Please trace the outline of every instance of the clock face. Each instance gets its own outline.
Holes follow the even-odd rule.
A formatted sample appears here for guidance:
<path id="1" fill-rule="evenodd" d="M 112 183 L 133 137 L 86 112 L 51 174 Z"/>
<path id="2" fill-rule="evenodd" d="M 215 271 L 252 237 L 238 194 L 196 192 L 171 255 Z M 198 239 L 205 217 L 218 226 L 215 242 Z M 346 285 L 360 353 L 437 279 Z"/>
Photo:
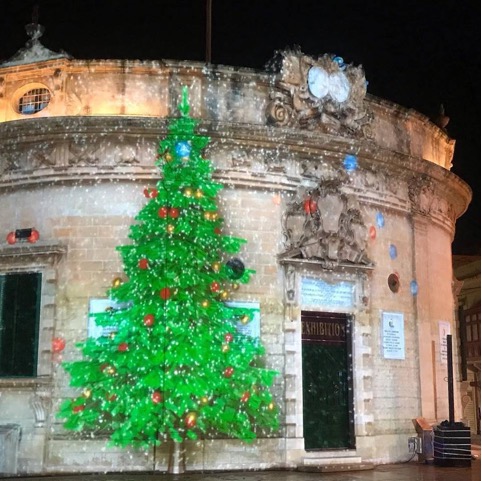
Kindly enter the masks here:
<path id="1" fill-rule="evenodd" d="M 312 66 L 308 72 L 308 88 L 311 94 L 316 98 L 321 99 L 328 95 L 337 102 L 343 102 L 347 100 L 350 94 L 350 84 L 343 71 L 328 74 L 323 68 L 316 66 Z"/>
<path id="2" fill-rule="evenodd" d="M 308 72 L 308 87 L 311 94 L 315 97 L 319 99 L 323 98 L 328 94 L 329 82 L 329 76 L 327 72 L 323 69 L 316 66 L 312 66 Z"/>
<path id="3" fill-rule="evenodd" d="M 341 103 L 347 100 L 349 96 L 350 92 L 350 85 L 347 78 L 343 72 L 338 72 L 331 75 L 330 78 L 331 82 L 330 83 L 331 87 L 329 92 L 332 97 L 335 100 Z"/>

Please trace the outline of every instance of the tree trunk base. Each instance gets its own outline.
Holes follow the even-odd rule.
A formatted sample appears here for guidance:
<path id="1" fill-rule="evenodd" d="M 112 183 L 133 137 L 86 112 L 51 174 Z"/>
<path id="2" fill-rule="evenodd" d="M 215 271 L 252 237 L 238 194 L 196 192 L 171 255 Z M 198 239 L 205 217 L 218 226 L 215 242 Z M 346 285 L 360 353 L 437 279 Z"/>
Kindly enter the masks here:
<path id="1" fill-rule="evenodd" d="M 169 455 L 168 473 L 173 474 L 183 474 L 185 471 L 185 448 L 184 441 L 180 443 L 172 441 L 171 443 Z"/>

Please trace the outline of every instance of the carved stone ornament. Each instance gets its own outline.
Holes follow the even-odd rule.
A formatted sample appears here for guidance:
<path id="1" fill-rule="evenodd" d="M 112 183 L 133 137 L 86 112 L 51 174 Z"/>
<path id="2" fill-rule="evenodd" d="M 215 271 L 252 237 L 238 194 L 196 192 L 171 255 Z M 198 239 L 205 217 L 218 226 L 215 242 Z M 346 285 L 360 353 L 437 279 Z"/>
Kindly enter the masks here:
<path id="1" fill-rule="evenodd" d="M 340 264 L 349 264 L 367 266 L 373 265 L 366 253 L 368 230 L 363 219 L 356 196 L 346 194 L 341 191 L 342 177 L 321 178 L 318 186 L 308 192 L 300 190 L 297 197 L 288 207 L 284 216 L 283 231 L 286 241 L 285 250 L 279 257 L 284 260 L 297 259 L 318 260 L 323 265 L 332 268 Z"/>
<path id="2" fill-rule="evenodd" d="M 370 123 L 373 117 L 365 110 L 364 101 L 366 94 L 366 80 L 362 67 L 345 64 L 342 58 L 326 54 L 317 58 L 304 55 L 300 50 L 285 50 L 276 55 L 281 58 L 280 76 L 275 85 L 276 90 L 271 93 L 266 113 L 268 123 L 282 127 L 289 127 L 293 126 L 351 137 L 371 137 Z"/>

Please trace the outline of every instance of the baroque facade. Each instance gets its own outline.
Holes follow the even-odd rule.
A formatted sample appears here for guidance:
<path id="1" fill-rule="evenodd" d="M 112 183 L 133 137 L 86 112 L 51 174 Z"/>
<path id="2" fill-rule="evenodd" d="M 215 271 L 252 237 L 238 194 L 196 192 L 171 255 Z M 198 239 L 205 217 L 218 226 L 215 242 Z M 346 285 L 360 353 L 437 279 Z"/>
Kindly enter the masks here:
<path id="1" fill-rule="evenodd" d="M 106 448 L 106 438 L 74 435 L 64 430 L 55 413 L 61 401 L 73 392 L 60 362 L 78 357 L 75 343 L 92 334 L 88 315 L 123 269 L 114 247 L 126 242 L 128 230 L 143 201 L 142 189 L 155 183 L 159 174 L 154 164 L 158 141 L 166 132 L 167 118 L 175 115 L 183 86 L 188 85 L 192 115 L 201 119 L 200 130 L 212 138 L 206 154 L 216 165 L 216 178 L 225 185 L 221 205 L 231 233 L 249 240 L 242 258 L 258 272 L 251 283 L 235 292 L 235 301 L 252 303 L 260 309 L 260 335 L 267 352 L 267 365 L 280 371 L 274 387 L 282 426 L 279 432 L 248 445 L 232 439 L 208 439 L 186 445 L 186 469 L 230 469 L 392 462 L 408 460 L 407 439 L 415 434 L 412 419 L 422 416 L 434 424 L 448 418 L 445 333 L 453 332 L 457 354 L 451 252 L 456 219 L 464 213 L 471 198 L 469 186 L 450 171 L 455 141 L 421 114 L 367 94 L 363 69 L 326 54 L 315 59 L 295 49 L 277 53 L 271 72 L 179 61 L 82 61 L 48 51 L 40 44 L 38 26 L 33 26 L 29 45 L 0 67 L 0 222 L 4 240 L 11 232 L 34 229 L 40 238 L 5 240 L 0 243 L 0 276 L 37 275 L 37 315 L 30 344 L 35 363 L 25 375 L 15 362 L 0 376 L 0 424 L 22 429 L 15 468 L 19 473 L 167 469 L 167 447 L 146 452 Z M 65 340 L 65 349 L 55 353 L 52 340 Z M 457 391 L 456 417 L 463 415 Z"/>

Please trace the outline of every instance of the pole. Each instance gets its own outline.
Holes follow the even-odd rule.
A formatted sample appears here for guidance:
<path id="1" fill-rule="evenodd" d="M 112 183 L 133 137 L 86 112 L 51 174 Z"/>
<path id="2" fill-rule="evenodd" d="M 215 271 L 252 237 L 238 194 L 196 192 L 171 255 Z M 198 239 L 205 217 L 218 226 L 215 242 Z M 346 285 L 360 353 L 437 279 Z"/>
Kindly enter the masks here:
<path id="1" fill-rule="evenodd" d="M 452 347 L 452 335 L 448 334 L 447 337 L 447 358 L 448 380 L 448 393 L 449 415 L 449 421 L 450 425 L 454 425 L 454 398 L 453 375 L 453 370 Z"/>
<path id="2" fill-rule="evenodd" d="M 211 47 L 212 27 L 212 0 L 206 0 L 206 63 L 211 63 Z"/>

